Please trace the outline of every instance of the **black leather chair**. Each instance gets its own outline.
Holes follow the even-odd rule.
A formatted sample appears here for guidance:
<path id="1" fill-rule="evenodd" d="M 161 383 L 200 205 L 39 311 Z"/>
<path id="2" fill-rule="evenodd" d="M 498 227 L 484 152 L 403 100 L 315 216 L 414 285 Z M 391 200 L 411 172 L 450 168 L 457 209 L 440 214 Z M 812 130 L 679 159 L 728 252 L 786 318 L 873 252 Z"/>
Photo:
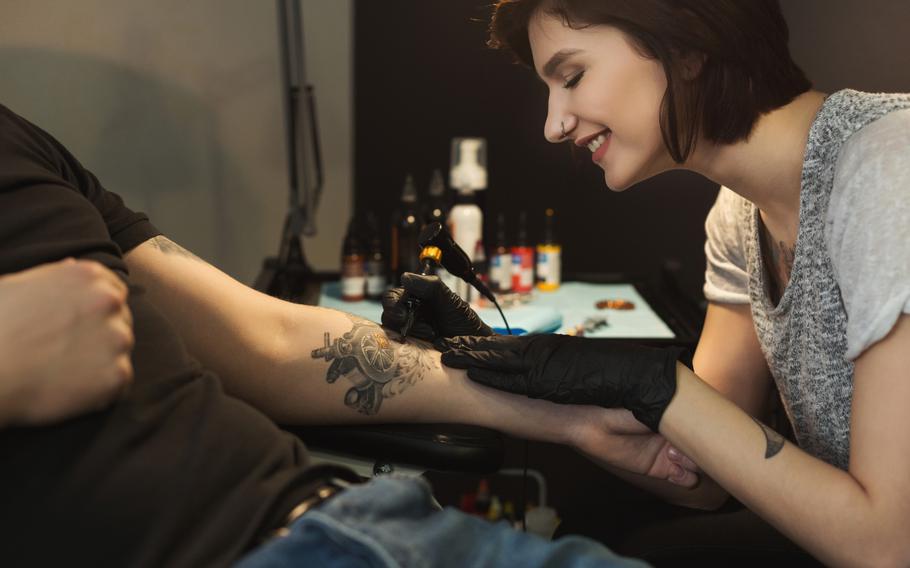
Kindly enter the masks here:
<path id="1" fill-rule="evenodd" d="M 284 426 L 284 429 L 299 437 L 313 452 L 317 460 L 337 462 L 350 466 L 365 477 L 397 471 L 420 473 L 427 471 L 453 472 L 471 474 L 489 474 L 498 471 L 502 465 L 504 450 L 503 436 L 499 432 L 481 427 L 452 424 L 389 424 L 385 425 L 327 426 Z"/>

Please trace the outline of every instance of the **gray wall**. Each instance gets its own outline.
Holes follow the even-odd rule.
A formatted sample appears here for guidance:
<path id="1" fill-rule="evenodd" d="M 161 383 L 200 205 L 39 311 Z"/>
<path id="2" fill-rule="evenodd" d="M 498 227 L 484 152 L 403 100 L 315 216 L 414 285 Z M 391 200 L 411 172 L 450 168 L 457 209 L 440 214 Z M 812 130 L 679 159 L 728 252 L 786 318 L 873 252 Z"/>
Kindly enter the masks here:
<path id="1" fill-rule="evenodd" d="M 132 208 L 146 211 L 164 233 L 245 283 L 253 282 L 264 256 L 275 254 L 286 209 L 287 188 L 275 2 L 267 0 L 78 0 L 4 0 L 0 9 L 0 102 L 54 134 L 111 190 L 121 194 Z M 339 246 L 351 203 L 352 0 L 303 0 L 308 71 L 317 93 L 326 172 L 326 185 L 317 221 L 318 235 L 304 244 L 311 263 L 319 269 L 338 269 Z"/>

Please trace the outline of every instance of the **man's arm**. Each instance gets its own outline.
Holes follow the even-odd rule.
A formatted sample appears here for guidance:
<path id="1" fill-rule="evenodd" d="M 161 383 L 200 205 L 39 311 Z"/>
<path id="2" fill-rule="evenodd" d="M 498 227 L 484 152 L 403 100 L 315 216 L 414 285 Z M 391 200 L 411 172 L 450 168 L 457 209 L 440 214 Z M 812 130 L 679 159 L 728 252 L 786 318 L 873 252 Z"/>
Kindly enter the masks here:
<path id="1" fill-rule="evenodd" d="M 402 345 L 397 335 L 367 321 L 337 311 L 285 302 L 258 292 L 234 280 L 164 237 L 153 238 L 125 255 L 133 281 L 145 287 L 149 297 L 178 328 L 192 355 L 220 376 L 228 392 L 256 406 L 277 421 L 287 423 L 420 422 L 454 422 L 481 425 L 522 437 L 572 444 L 579 432 L 600 421 L 604 409 L 589 407 L 569 407 L 502 393 L 471 382 L 459 371 L 442 367 L 437 351 L 412 338 Z"/>
<path id="2" fill-rule="evenodd" d="M 810 456 L 752 418 L 680 364 L 677 393 L 665 411 L 660 427 L 661 433 L 693 459 L 733 495 L 829 565 L 907 566 L 910 562 L 910 540 L 906 537 L 910 520 L 910 415 L 907 411 L 910 394 L 910 316 L 902 316 L 888 336 L 862 354 L 855 363 L 850 445 L 851 454 L 848 472 Z"/>
<path id="3" fill-rule="evenodd" d="M 228 392 L 250 403 L 282 423 L 447 422 L 484 426 L 519 437 L 571 445 L 604 464 L 611 464 L 640 474 L 667 479 L 669 463 L 656 453 L 661 447 L 649 431 L 645 440 L 626 435 L 630 427 L 638 433 L 643 427 L 624 410 L 578 405 L 562 405 L 494 390 L 469 380 L 463 371 L 441 366 L 439 353 L 422 342 L 410 338 L 403 345 L 396 334 L 364 320 L 333 310 L 289 303 L 264 295 L 234 280 L 165 238 L 155 237 L 126 254 L 132 280 L 145 287 L 149 297 L 177 327 L 190 352 L 206 366 L 219 374 Z"/>

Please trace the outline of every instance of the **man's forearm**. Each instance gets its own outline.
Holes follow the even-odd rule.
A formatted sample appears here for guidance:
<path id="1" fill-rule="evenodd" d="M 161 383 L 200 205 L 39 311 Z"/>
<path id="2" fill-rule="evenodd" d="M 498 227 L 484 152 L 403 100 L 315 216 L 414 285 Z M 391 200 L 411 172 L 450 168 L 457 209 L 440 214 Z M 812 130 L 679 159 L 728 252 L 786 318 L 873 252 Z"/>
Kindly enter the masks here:
<path id="1" fill-rule="evenodd" d="M 464 372 L 441 366 L 438 352 L 427 343 L 410 338 L 403 342 L 398 334 L 367 320 L 332 310 L 296 305 L 287 336 L 287 355 L 283 363 L 273 368 L 269 392 L 262 391 L 256 405 L 266 410 L 277 420 L 290 423 L 373 422 L 446 422 L 472 424 L 493 428 L 512 435 L 560 443 L 573 443 L 572 434 L 596 409 L 563 406 L 488 389 L 469 380 Z M 245 398 L 259 396 L 251 392 Z"/>
<path id="2" fill-rule="evenodd" d="M 262 294 L 234 280 L 164 237 L 155 237 L 127 254 L 132 280 L 143 286 L 156 306 L 175 324 L 193 356 L 220 376 L 228 392 L 253 404 L 278 421 L 288 423 L 455 422 L 491 427 L 510 434 L 566 444 L 593 409 L 571 408 L 494 391 L 472 383 L 461 371 L 441 367 L 438 353 L 429 345 L 409 338 L 404 345 L 393 332 L 387 332 L 378 325 L 334 310 L 288 303 Z"/>

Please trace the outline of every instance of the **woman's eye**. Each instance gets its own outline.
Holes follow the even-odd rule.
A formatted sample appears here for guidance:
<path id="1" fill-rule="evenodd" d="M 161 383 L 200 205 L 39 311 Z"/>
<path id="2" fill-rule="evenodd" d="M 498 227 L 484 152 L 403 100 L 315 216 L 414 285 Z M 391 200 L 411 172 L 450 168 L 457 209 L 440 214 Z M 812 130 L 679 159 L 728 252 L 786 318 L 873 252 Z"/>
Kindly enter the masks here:
<path id="1" fill-rule="evenodd" d="M 572 77 L 565 82 L 563 87 L 567 89 L 571 89 L 575 87 L 579 82 L 584 75 L 584 71 L 580 71 Z"/>

